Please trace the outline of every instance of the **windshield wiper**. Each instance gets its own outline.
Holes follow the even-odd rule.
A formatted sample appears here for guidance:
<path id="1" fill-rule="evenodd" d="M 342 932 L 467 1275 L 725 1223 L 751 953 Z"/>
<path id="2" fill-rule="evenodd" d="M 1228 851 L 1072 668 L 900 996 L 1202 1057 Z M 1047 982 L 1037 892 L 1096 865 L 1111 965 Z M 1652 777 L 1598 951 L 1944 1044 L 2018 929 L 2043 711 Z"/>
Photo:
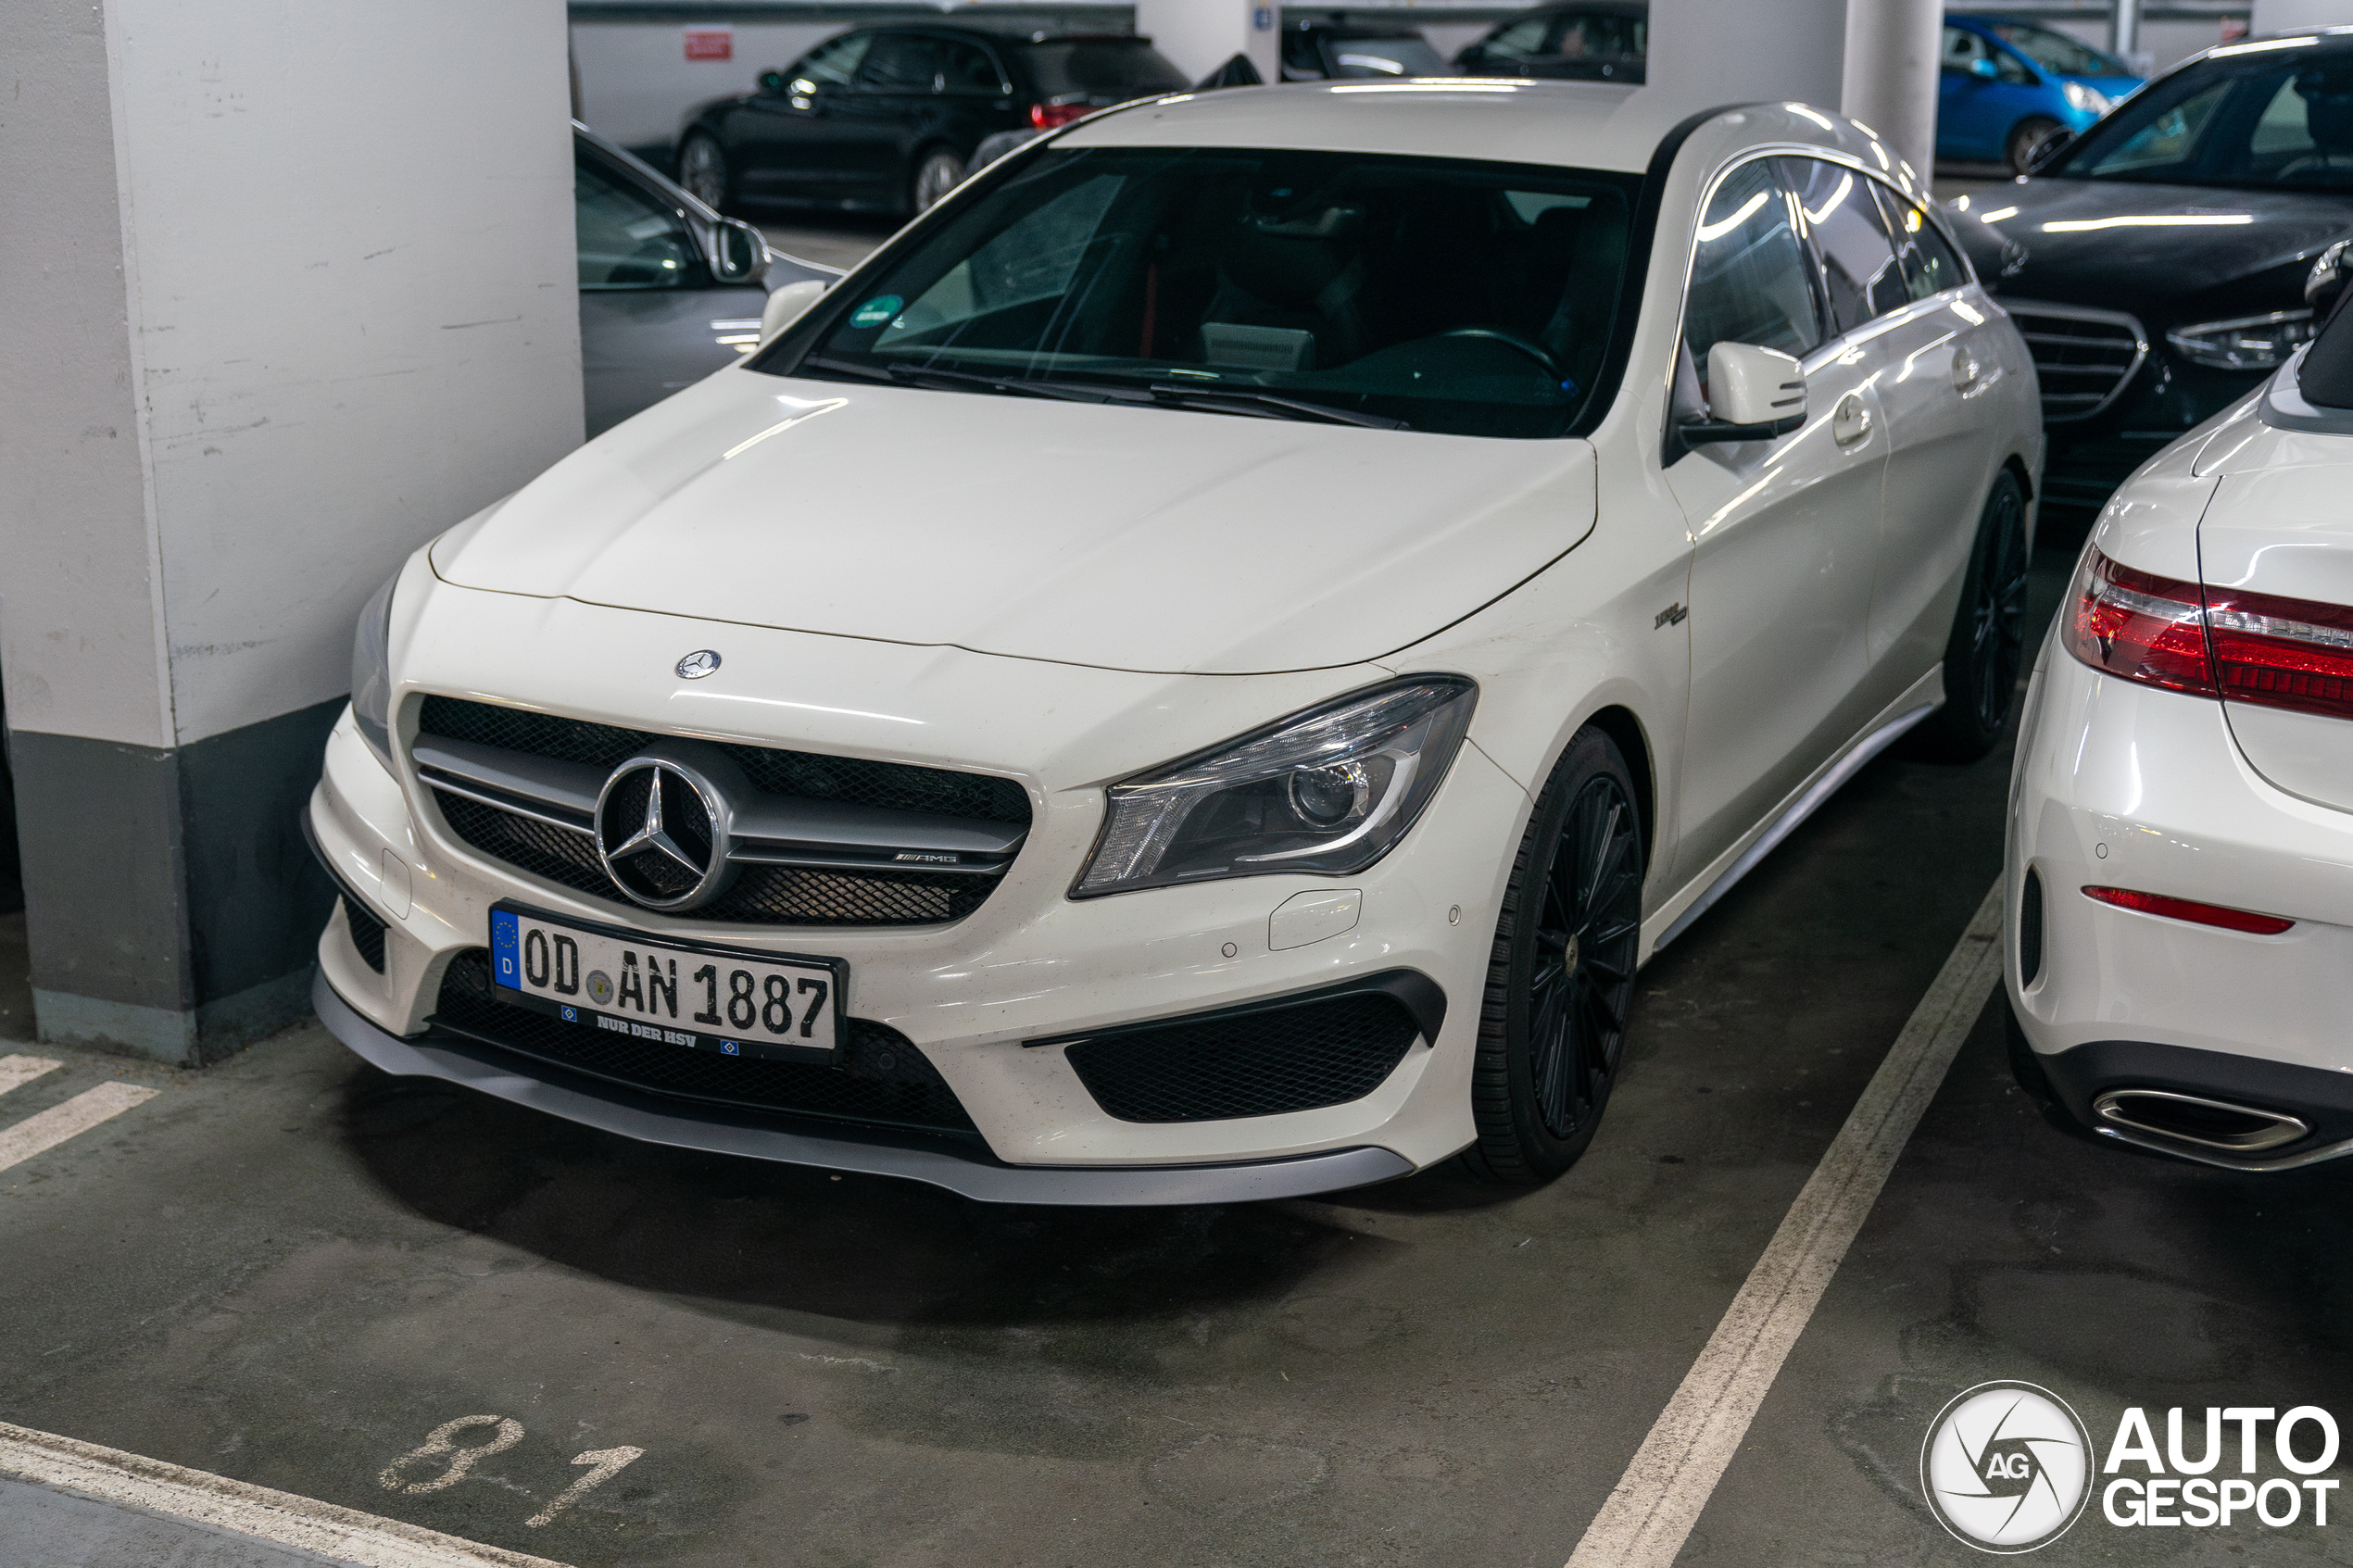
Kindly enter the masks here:
<path id="1" fill-rule="evenodd" d="M 1157 383 L 1148 389 L 1155 401 L 1168 406 L 1278 418 L 1312 420 L 1373 429 L 1401 431 L 1412 428 L 1406 421 L 1252 389 Z"/>

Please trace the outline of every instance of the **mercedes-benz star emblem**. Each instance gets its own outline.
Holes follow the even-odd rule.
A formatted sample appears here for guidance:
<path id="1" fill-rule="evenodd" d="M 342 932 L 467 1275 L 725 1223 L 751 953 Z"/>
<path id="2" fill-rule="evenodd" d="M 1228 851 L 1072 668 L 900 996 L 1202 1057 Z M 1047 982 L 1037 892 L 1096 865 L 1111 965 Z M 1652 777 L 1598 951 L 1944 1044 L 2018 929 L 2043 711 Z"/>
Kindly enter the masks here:
<path id="1" fill-rule="evenodd" d="M 674 665 L 675 672 L 681 679 L 697 680 L 711 674 L 720 667 L 722 660 L 720 654 L 713 649 L 701 649 L 686 655 Z"/>
<path id="2" fill-rule="evenodd" d="M 666 758 L 640 756 L 623 762 L 607 780 L 597 805 L 596 824 L 598 853 L 610 879 L 633 900 L 650 909 L 685 909 L 707 901 L 722 889 L 732 869 L 723 847 L 727 809 L 713 785 L 692 769 Z"/>

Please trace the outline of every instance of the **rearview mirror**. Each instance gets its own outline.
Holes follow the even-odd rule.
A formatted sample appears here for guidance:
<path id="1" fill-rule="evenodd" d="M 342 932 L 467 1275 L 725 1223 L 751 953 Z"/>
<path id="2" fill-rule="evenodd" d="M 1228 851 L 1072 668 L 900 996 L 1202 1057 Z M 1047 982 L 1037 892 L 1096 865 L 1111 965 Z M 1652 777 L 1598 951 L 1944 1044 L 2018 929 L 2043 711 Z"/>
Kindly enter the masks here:
<path id="1" fill-rule="evenodd" d="M 814 306 L 831 285 L 822 281 L 805 280 L 786 284 L 772 292 L 763 308 L 761 328 L 761 342 L 764 346 Z"/>
<path id="2" fill-rule="evenodd" d="M 712 231 L 711 266 L 715 281 L 731 283 L 748 282 L 765 270 L 773 257 L 762 234 L 751 225 L 740 220 L 725 219 Z"/>

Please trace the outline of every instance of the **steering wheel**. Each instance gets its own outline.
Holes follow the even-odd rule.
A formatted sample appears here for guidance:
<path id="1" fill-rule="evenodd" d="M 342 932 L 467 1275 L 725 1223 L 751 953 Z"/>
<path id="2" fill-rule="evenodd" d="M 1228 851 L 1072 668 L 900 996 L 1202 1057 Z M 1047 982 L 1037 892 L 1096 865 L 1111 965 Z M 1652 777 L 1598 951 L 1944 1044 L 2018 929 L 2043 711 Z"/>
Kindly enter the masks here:
<path id="1" fill-rule="evenodd" d="M 1441 338 L 1469 338 L 1493 341 L 1535 360 L 1556 381 L 1564 379 L 1564 371 L 1551 352 L 1533 340 L 1507 329 L 1479 326 L 1466 326 L 1449 330 L 1435 335 Z"/>

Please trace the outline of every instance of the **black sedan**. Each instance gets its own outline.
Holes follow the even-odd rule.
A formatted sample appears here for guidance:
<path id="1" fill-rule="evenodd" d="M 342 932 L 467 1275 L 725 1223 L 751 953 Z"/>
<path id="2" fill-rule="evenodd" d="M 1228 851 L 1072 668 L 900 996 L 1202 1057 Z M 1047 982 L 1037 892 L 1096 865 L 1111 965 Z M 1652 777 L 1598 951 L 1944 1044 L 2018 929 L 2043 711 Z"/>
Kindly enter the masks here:
<path id="1" fill-rule="evenodd" d="M 1466 75 L 1602 81 L 1637 86 L 1646 82 L 1648 0 L 1566 0 L 1538 6 L 1501 25 L 1462 51 L 1454 61 L 1457 71 Z"/>
<path id="2" fill-rule="evenodd" d="M 2312 333 L 2304 286 L 2317 255 L 2353 228 L 2353 37 L 2307 31 L 2221 47 L 2195 57 L 2134 94 L 2072 142 L 2046 143 L 2030 176 L 1971 196 L 1957 221 L 1982 278 L 2017 320 L 2036 358 L 2050 445 L 2043 499 L 2052 508 L 2097 508 L 2122 479 L 2162 446 L 2253 388 Z"/>
<path id="3" fill-rule="evenodd" d="M 994 133 L 1015 129 L 1051 130 L 1100 107 L 1187 88 L 1189 81 L 1140 37 L 1127 34 L 1005 33 L 959 26 L 909 25 L 854 30 L 828 40 L 786 69 L 762 74 L 759 92 L 721 100 L 700 108 L 682 132 L 678 154 L 680 183 L 702 201 L 722 210 L 768 205 L 875 211 L 905 216 L 923 211 L 963 179 L 978 144 Z"/>

